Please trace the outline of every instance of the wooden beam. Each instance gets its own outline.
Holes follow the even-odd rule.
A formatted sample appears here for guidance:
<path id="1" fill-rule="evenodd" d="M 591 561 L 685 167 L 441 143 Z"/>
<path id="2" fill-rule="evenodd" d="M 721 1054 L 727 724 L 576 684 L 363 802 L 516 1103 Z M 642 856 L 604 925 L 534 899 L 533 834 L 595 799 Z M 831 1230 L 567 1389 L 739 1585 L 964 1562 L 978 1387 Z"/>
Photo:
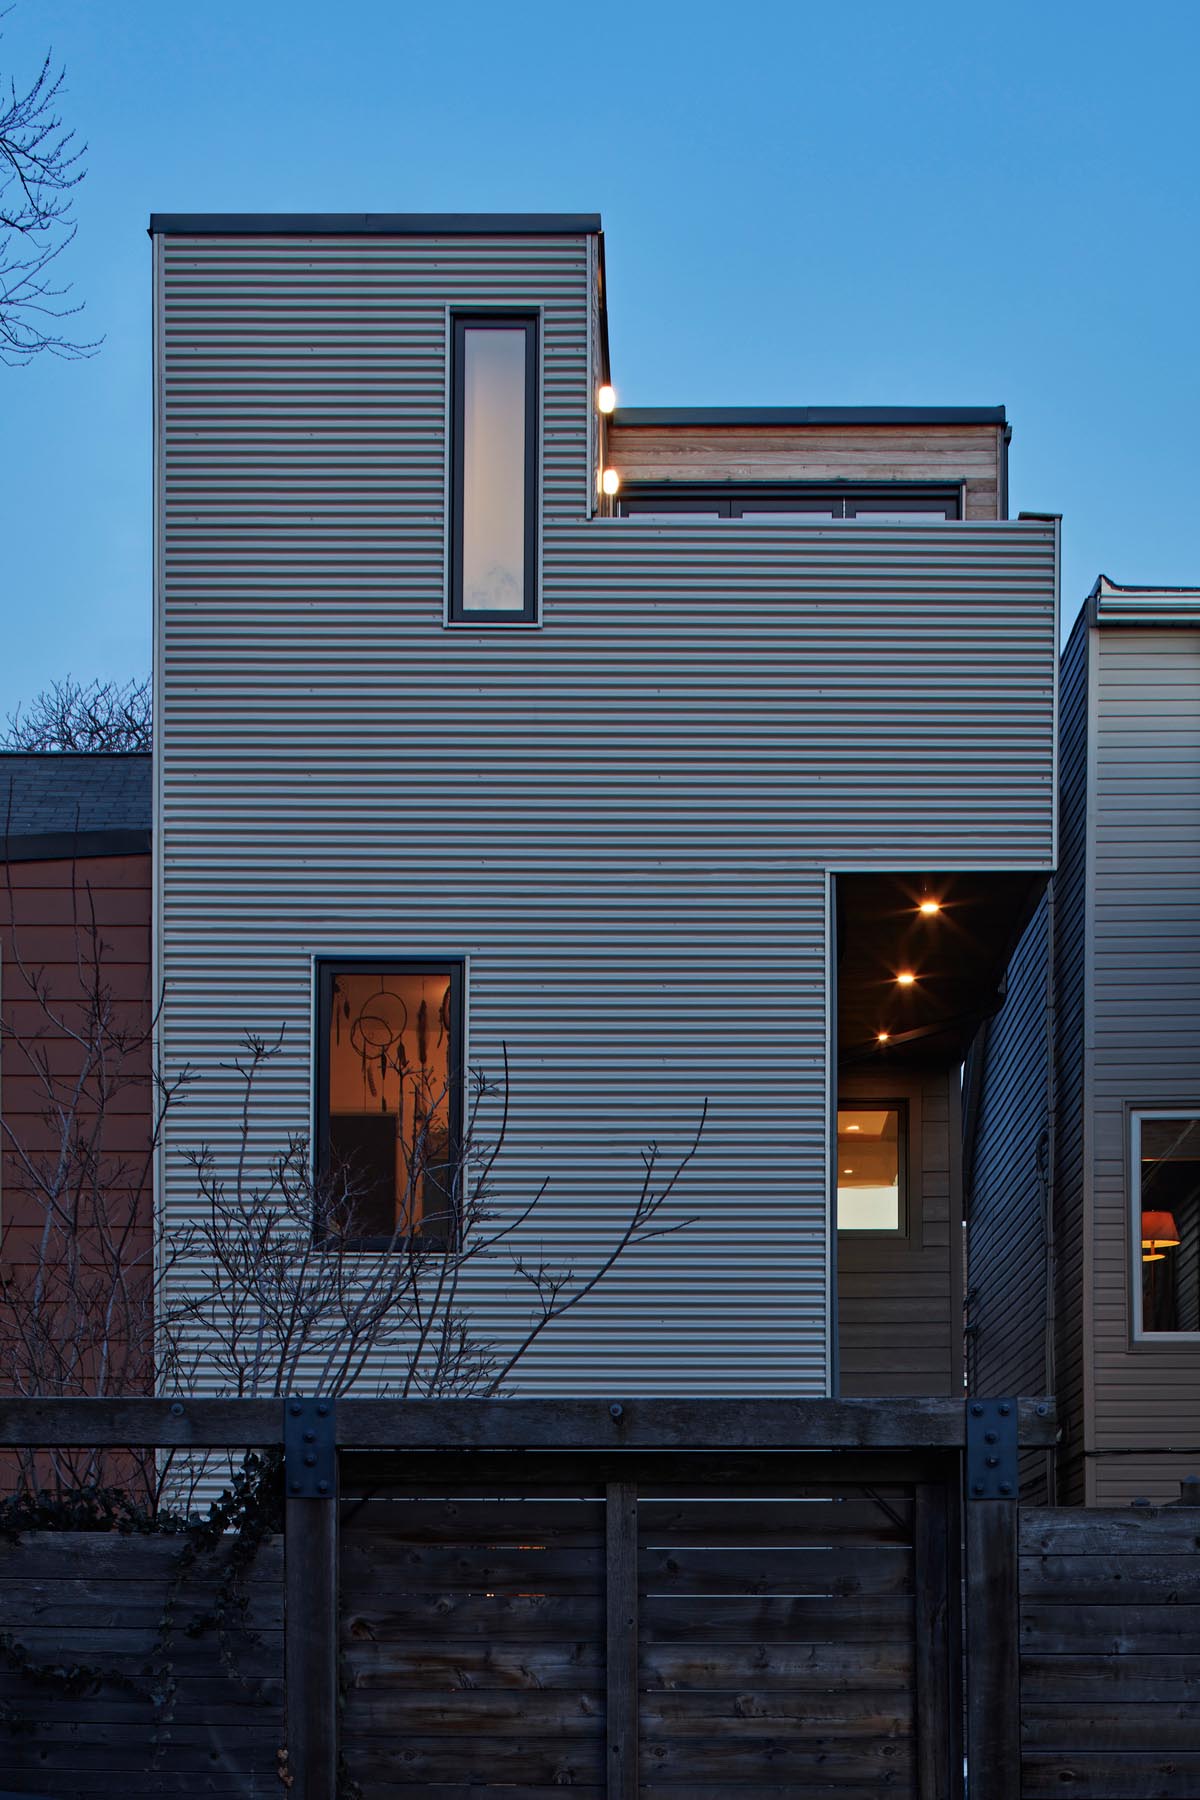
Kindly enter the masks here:
<path id="1" fill-rule="evenodd" d="M 957 1450 L 964 1442 L 964 1404 L 960 1399 L 719 1399 L 524 1400 L 338 1400 L 337 1435 L 339 1446 L 356 1449 L 691 1450 Z M 188 1399 L 174 1402 L 147 1398 L 126 1400 L 0 1400 L 0 1447 L 145 1446 L 192 1448 L 265 1448 L 283 1443 L 283 1409 L 281 1400 Z M 1022 1399 L 1017 1402 L 1019 1443 L 1044 1446 L 1056 1440 L 1056 1416 L 1052 1399 Z"/>
<path id="2" fill-rule="evenodd" d="M 621 1450 L 633 1448 L 820 1449 L 863 1446 L 928 1447 L 958 1442 L 961 1407 L 954 1401 L 665 1401 L 656 1399 L 612 1404 L 602 1401 L 441 1401 L 347 1400 L 339 1402 L 338 1441 L 344 1446 L 368 1449 L 420 1449 Z M 269 1447 L 282 1444 L 282 1401 L 193 1398 L 172 1401 L 149 1399 L 0 1399 L 0 1445 L 46 1447 L 155 1445 L 184 1448 Z"/>
<path id="3" fill-rule="evenodd" d="M 336 1800 L 338 1753 L 338 1507 L 336 1496 L 285 1500 L 285 1683 L 290 1800 Z"/>
<path id="4" fill-rule="evenodd" d="M 964 1501 L 964 1540 L 967 1642 L 969 1649 L 967 1676 L 967 1762 L 970 1800 L 1010 1800 L 1021 1793 L 1020 1703 L 1019 1678 L 1018 1508 L 1015 1498 L 976 1500 L 967 1495 Z"/>
<path id="5" fill-rule="evenodd" d="M 607 1484 L 606 1502 L 607 1788 L 607 1800 L 639 1800 L 639 1739 L 638 1528 L 637 1488 L 633 1482 L 621 1481 Z"/>

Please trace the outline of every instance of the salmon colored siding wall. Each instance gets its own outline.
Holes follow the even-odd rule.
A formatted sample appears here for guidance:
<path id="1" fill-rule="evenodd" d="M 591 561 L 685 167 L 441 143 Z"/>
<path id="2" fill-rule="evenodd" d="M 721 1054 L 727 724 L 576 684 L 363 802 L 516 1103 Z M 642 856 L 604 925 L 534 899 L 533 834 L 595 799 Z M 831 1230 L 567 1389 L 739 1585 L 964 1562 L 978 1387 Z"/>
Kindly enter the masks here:
<path id="1" fill-rule="evenodd" d="M 145 1045 L 151 1018 L 151 857 L 145 854 L 7 864 L 0 873 L 0 1008 L 6 1029 L 0 1042 L 0 1116 L 5 1127 L 0 1162 L 0 1275 L 28 1259 L 42 1217 L 13 1141 L 34 1160 L 52 1155 L 60 1142 L 57 1128 L 47 1117 L 47 1093 L 30 1059 L 42 1059 L 53 1075 L 68 1078 L 79 1071 L 82 1054 L 66 1028 L 87 1016 L 87 988 L 97 978 L 93 962 L 98 944 L 99 982 L 111 999 L 114 1022 L 143 1044 L 122 1062 L 122 1085 L 106 1108 L 101 1150 L 117 1174 L 114 1196 L 138 1192 L 135 1253 L 148 1254 L 151 1242 L 151 1183 L 141 1178 L 150 1150 L 150 1058 Z M 81 1107 L 78 1121 L 86 1126 L 96 1115 Z M 49 1003 L 38 1000 L 32 984 L 40 985 Z"/>

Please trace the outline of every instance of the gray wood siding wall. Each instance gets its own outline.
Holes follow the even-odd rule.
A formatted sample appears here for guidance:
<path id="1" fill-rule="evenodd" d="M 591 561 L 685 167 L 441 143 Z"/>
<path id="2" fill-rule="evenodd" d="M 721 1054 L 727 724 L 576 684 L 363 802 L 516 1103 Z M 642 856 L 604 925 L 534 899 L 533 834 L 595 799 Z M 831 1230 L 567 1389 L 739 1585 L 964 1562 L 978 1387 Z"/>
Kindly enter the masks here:
<path id="1" fill-rule="evenodd" d="M 697 1222 L 634 1258 L 525 1368 L 526 1392 L 824 1392 L 827 1382 L 826 870 L 831 867 L 1048 867 L 1052 857 L 1051 757 L 1056 547 L 1054 526 L 1039 521 L 904 527 L 587 520 L 587 247 L 585 239 L 166 239 L 160 335 L 163 374 L 159 912 L 167 1064 L 194 1063 L 200 1079 L 167 1136 L 164 1202 L 173 1219 L 195 1203 L 181 1151 L 202 1142 L 229 1159 L 235 1137 L 228 1058 L 242 1030 L 288 1030 L 265 1086 L 252 1151 L 262 1157 L 311 1116 L 311 957 L 346 952 L 469 957 L 469 1059 L 495 1073 L 506 1043 L 512 1064 L 512 1125 L 498 1197 L 511 1205 L 550 1177 L 535 1244 L 582 1267 L 609 1247 L 633 1199 L 647 1138 L 677 1150 L 709 1097 L 711 1124 L 677 1209 Z M 458 302 L 544 306 L 545 375 L 543 629 L 444 629 L 445 307 Z M 523 1316 L 505 1263 L 480 1272 L 469 1296 L 482 1326 L 506 1340 Z"/>
<path id="2" fill-rule="evenodd" d="M 873 1234 L 841 1233 L 838 1240 L 838 1315 L 840 1391 L 845 1396 L 943 1395 L 962 1391 L 962 1316 L 960 1185 L 956 1180 L 959 1129 L 958 1070 L 880 1085 L 843 1079 L 840 1089 L 841 1103 L 905 1099 L 909 1106 L 909 1232 L 904 1238 Z"/>
<path id="3" fill-rule="evenodd" d="M 1060 846 L 1052 898 L 1044 896 L 1009 965 L 1004 1006 L 988 1025 L 971 1054 L 980 1060 L 978 1111 L 968 1177 L 968 1371 L 972 1391 L 984 1394 L 1038 1392 L 1053 1384 L 1059 1401 L 1063 1437 L 1057 1460 L 1058 1492 L 1064 1503 L 1083 1498 L 1083 1033 L 1088 624 L 1082 612 L 1062 656 L 1060 696 Z M 1048 1254 L 1045 1179 L 1050 1170 L 1052 1101 L 1056 1291 L 1054 1364 L 1048 1360 Z M 1045 1460 L 1039 1453 L 1023 1459 L 1023 1488 L 1030 1497 L 1044 1497 Z M 1055 963 L 1052 991 L 1046 986 L 1051 944 Z M 1050 1032 L 1055 1046 L 1054 1082 L 1049 1081 Z"/>
<path id="4" fill-rule="evenodd" d="M 1094 1450 L 1143 1449 L 1145 1457 L 1095 1456 L 1092 1497 L 1097 1504 L 1120 1504 L 1136 1493 L 1162 1500 L 1177 1497 L 1179 1475 L 1196 1471 L 1200 1441 L 1200 1341 L 1131 1344 L 1130 1194 L 1128 1107 L 1200 1109 L 1200 630 L 1106 626 L 1096 634 L 1095 787 L 1092 829 L 1092 1004 L 1090 1092 L 1093 1131 L 1091 1219 Z M 1151 1455 L 1172 1446 L 1191 1447 L 1191 1456 Z"/>

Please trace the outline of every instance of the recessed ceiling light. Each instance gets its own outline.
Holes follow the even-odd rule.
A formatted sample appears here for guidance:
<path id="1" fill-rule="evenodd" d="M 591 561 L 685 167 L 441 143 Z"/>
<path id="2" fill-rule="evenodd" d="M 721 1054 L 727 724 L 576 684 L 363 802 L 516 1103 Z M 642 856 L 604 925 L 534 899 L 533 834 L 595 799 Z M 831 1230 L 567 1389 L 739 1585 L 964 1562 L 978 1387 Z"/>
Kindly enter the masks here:
<path id="1" fill-rule="evenodd" d="M 857 1124 L 849 1124 L 847 1127 L 847 1131 L 852 1133 L 855 1132 L 859 1132 L 862 1128 Z"/>
<path id="2" fill-rule="evenodd" d="M 897 984 L 903 987 L 910 987 L 915 984 L 916 978 L 915 974 L 910 971 L 904 971 L 897 974 L 896 979 Z"/>
<path id="3" fill-rule="evenodd" d="M 920 913 L 925 916 L 933 916 L 939 913 L 941 909 L 940 902 L 932 898 L 927 898 L 922 900 L 919 906 Z"/>
<path id="4" fill-rule="evenodd" d="M 881 1043 L 888 1042 L 890 1034 L 886 1031 L 879 1031 L 877 1034 L 877 1041 Z"/>
<path id="5" fill-rule="evenodd" d="M 849 1175 L 854 1172 L 852 1167 L 846 1167 L 841 1171 L 845 1175 Z"/>

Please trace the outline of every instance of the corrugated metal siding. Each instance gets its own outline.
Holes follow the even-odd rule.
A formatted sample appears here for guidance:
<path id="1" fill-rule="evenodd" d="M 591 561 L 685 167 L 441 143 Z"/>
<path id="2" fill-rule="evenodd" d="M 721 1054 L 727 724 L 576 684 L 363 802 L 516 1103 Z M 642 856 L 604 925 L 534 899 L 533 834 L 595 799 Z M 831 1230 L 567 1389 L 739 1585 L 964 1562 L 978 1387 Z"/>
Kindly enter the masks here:
<path id="1" fill-rule="evenodd" d="M 959 1197 L 952 1180 L 951 1129 L 958 1130 L 958 1072 L 928 1074 L 908 1084 L 897 1082 L 873 1089 L 879 1099 L 907 1098 L 909 1105 L 909 1166 L 910 1230 L 905 1238 L 842 1233 L 838 1243 L 838 1322 L 842 1395 L 944 1395 L 962 1392 L 961 1343 L 961 1278 L 954 1261 L 963 1255 Z M 873 1091 L 865 1083 L 841 1083 L 841 1104 L 869 1101 Z"/>
<path id="2" fill-rule="evenodd" d="M 1056 1389 L 1061 1438 L 1057 1459 L 1058 1502 L 1071 1506 L 1084 1502 L 1085 1320 L 1084 1201 L 1084 1017 L 1087 877 L 1088 679 L 1089 630 L 1086 609 L 1076 622 L 1062 659 L 1060 684 L 1059 817 L 1060 849 L 1055 891 L 1056 1178 L 1055 1183 L 1057 1288 Z"/>
<path id="3" fill-rule="evenodd" d="M 550 1256 L 585 1265 L 609 1245 L 636 1192 L 644 1141 L 679 1148 L 708 1095 L 712 1122 L 679 1206 L 698 1223 L 638 1255 L 525 1369 L 526 1392 L 823 1392 L 826 1382 L 825 867 L 1047 866 L 1051 856 L 1054 528 L 1036 522 L 908 528 L 585 521 L 588 391 L 585 240 L 206 240 L 166 243 L 166 499 L 161 930 L 166 981 L 165 1052 L 203 1075 L 168 1144 L 166 1206 L 177 1217 L 191 1202 L 179 1149 L 203 1140 L 227 1154 L 234 1136 L 227 1058 L 239 1032 L 287 1023 L 286 1049 L 266 1084 L 260 1148 L 308 1124 L 310 957 L 335 951 L 469 955 L 470 1060 L 496 1072 L 506 1042 L 513 1067 L 513 1121 L 500 1198 L 510 1204 L 550 1175 L 537 1238 Z M 442 629 L 445 304 L 544 303 L 547 405 L 542 631 Z M 481 1326 L 505 1338 L 515 1327 L 507 1268 L 479 1272 L 473 1296 Z"/>
<path id="4" fill-rule="evenodd" d="M 987 1395 L 1040 1392 L 1046 1387 L 1046 1302 L 1045 1163 L 1048 1110 L 1046 1015 L 1048 908 L 1044 898 L 1022 938 L 1009 968 L 1006 999 L 974 1053 L 983 1059 L 968 1207 L 968 1375 L 971 1392 Z M 1021 1470 L 1026 1497 L 1043 1498 L 1041 1459 L 1034 1458 Z"/>
<path id="5" fill-rule="evenodd" d="M 1200 671 L 1200 632 L 1182 628 L 1139 629 L 1115 626 L 1097 632 L 1096 781 L 1093 836 L 1093 1240 L 1094 1429 L 1096 1450 L 1200 1445 L 1200 1342 L 1131 1345 L 1126 1106 L 1200 1108 Z M 1196 1471 L 1195 1456 L 1097 1459 L 1094 1478 L 1097 1504 L 1118 1504 L 1134 1491 L 1155 1498 L 1176 1498 L 1179 1475 Z"/>
<path id="6" fill-rule="evenodd" d="M 1057 1320 L 1054 1380 L 1064 1432 L 1056 1470 L 1061 1500 L 1082 1500 L 1083 1238 L 1082 1221 L 1083 969 L 1085 864 L 1087 681 L 1087 620 L 1081 613 L 1062 657 L 1060 694 L 1060 847 L 1052 901 L 1043 898 L 1009 965 L 1005 1003 L 972 1053 L 982 1060 L 968 1211 L 969 1370 L 972 1390 L 981 1393 L 1038 1392 L 1047 1387 L 1047 1245 L 1044 1180 L 1049 1166 L 1048 1001 L 1054 1004 L 1055 1079 L 1054 1184 Z M 1045 1460 L 1040 1454 L 1025 1458 L 1022 1484 L 1027 1497 L 1044 1498 Z M 1053 939 L 1054 993 L 1047 994 L 1047 967 Z"/>

